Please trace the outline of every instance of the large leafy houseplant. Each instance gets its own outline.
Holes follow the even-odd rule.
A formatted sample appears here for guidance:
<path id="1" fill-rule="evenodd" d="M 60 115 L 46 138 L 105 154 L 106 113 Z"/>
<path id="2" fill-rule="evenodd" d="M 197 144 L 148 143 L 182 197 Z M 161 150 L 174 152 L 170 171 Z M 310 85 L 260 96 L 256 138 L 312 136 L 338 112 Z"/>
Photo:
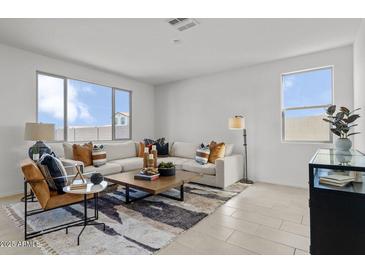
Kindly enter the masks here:
<path id="1" fill-rule="evenodd" d="M 336 113 L 335 114 L 336 109 L 336 105 L 331 105 L 326 109 L 327 118 L 323 118 L 323 120 L 329 123 L 330 123 L 331 127 L 330 131 L 341 138 L 347 138 L 352 135 L 358 134 L 361 132 L 357 132 L 349 133 L 350 130 L 356 126 L 358 125 L 353 123 L 361 116 L 353 113 L 359 110 L 361 109 L 359 108 L 352 111 L 345 107 L 340 107 L 340 110 Z"/>
<path id="2" fill-rule="evenodd" d="M 349 132 L 357 126 L 354 122 L 361 116 L 354 113 L 361 109 L 359 108 L 351 111 L 346 107 L 340 107 L 336 113 L 336 105 L 330 105 L 326 111 L 327 117 L 322 119 L 329 123 L 331 132 L 340 138 L 336 141 L 336 147 L 340 150 L 346 150 L 350 149 L 352 144 L 348 137 L 360 133 L 360 132 Z"/>

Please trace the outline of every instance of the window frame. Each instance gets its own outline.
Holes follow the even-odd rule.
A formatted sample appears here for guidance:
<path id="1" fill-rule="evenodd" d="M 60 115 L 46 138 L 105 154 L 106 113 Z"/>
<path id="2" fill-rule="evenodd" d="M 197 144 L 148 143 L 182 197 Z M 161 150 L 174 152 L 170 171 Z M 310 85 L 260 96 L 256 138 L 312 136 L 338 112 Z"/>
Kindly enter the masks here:
<path id="1" fill-rule="evenodd" d="M 68 119 L 67 115 L 68 99 L 67 94 L 68 96 L 68 89 L 67 80 L 73 80 L 101 86 L 113 89 L 112 90 L 112 96 L 111 105 L 112 103 L 111 114 L 112 136 L 112 140 L 87 140 L 90 141 L 103 142 L 107 142 L 127 140 L 132 140 L 132 99 L 133 91 L 126 89 L 98 83 L 74 78 L 46 72 L 42 71 L 36 70 L 36 122 L 39 123 L 39 112 L 38 105 L 39 101 L 38 86 L 39 86 L 38 81 L 38 76 L 42 75 L 62 79 L 64 84 L 64 113 L 63 117 L 64 121 L 64 129 L 63 140 L 59 140 L 51 141 L 55 143 L 69 142 L 68 137 Z M 117 90 L 129 93 L 129 122 L 128 126 L 129 134 L 129 138 L 116 138 L 115 133 L 115 121 L 114 117 L 115 113 L 115 98 L 116 90 Z M 72 141 L 76 143 L 83 141 Z"/>
<path id="2" fill-rule="evenodd" d="M 329 137 L 329 141 L 322 141 L 314 140 L 316 141 L 306 140 L 285 140 L 285 112 L 287 111 L 294 110 L 311 109 L 326 108 L 332 104 L 334 104 L 334 87 L 335 89 L 334 80 L 334 65 L 329 65 L 325 66 L 299 70 L 290 72 L 282 73 L 280 79 L 281 79 L 280 84 L 281 108 L 280 112 L 281 120 L 281 143 L 289 143 L 294 144 L 292 143 L 309 144 L 328 144 L 333 143 L 333 135 L 330 131 L 330 125 L 328 125 L 329 129 L 328 131 Z M 331 102 L 328 104 L 320 105 L 316 105 L 296 107 L 290 107 L 284 108 L 284 77 L 289 75 L 320 70 L 324 70 L 325 69 L 331 69 Z"/>

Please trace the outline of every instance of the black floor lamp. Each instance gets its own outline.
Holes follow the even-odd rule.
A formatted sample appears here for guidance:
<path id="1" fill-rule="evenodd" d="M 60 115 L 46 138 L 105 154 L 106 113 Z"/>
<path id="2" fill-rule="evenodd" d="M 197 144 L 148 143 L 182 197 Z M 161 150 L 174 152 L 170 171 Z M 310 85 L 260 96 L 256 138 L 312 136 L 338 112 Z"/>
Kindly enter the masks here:
<path id="1" fill-rule="evenodd" d="M 244 161 L 243 165 L 244 173 L 244 178 L 243 182 L 249 184 L 253 184 L 253 181 L 248 179 L 248 175 L 247 166 L 248 166 L 247 161 L 247 137 L 246 130 L 245 121 L 244 117 L 240 115 L 236 115 L 236 116 L 229 118 L 229 129 L 234 130 L 243 130 L 243 137 L 244 157 Z"/>

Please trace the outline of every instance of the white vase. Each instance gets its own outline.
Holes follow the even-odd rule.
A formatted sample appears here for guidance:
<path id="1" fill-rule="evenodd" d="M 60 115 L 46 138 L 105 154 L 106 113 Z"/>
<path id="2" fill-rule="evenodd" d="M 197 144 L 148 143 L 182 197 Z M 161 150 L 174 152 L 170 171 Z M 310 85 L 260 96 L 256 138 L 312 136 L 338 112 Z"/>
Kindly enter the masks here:
<path id="1" fill-rule="evenodd" d="M 351 149 L 352 143 L 350 139 L 346 138 L 338 138 L 335 143 L 335 146 L 337 150 L 342 151 L 349 151 Z"/>
<path id="2" fill-rule="evenodd" d="M 34 153 L 32 156 L 32 157 L 34 161 L 38 161 L 40 157 L 40 154 L 38 153 Z"/>

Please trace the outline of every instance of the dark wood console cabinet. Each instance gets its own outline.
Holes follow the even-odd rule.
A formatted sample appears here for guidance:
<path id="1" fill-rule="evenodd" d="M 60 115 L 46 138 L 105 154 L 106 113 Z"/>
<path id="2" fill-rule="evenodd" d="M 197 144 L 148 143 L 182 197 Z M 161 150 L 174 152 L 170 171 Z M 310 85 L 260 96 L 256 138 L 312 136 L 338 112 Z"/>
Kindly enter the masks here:
<path id="1" fill-rule="evenodd" d="M 312 255 L 323 254 L 365 254 L 365 183 L 357 182 L 353 182 L 345 187 L 339 187 L 331 186 L 319 183 L 319 177 L 332 172 L 365 172 L 365 155 L 352 149 L 349 153 L 341 152 L 331 149 L 319 149 L 309 163 L 309 175 L 310 197 L 309 201 L 310 213 L 310 252 Z"/>

